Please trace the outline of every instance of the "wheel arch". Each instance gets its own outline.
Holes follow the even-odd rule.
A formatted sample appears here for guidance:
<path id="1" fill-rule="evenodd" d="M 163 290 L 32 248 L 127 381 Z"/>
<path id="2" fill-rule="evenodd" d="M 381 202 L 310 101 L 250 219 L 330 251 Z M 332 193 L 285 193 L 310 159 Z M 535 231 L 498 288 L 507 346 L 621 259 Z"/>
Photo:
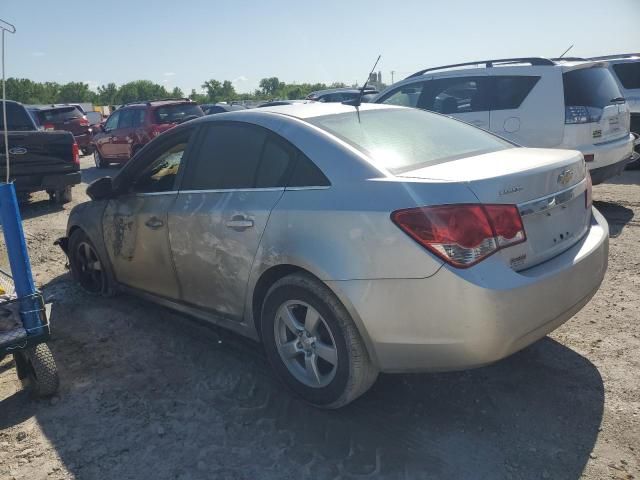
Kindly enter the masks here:
<path id="1" fill-rule="evenodd" d="M 298 265 L 288 264 L 279 264 L 268 268 L 259 277 L 252 292 L 251 305 L 251 315 L 249 319 L 253 323 L 258 339 L 262 340 L 261 323 L 262 305 L 270 288 L 278 281 L 286 276 L 298 273 L 304 274 L 309 276 L 321 283 L 333 293 L 352 318 L 364 342 L 370 358 L 374 365 L 378 365 L 377 357 L 373 345 L 362 320 L 355 309 L 353 305 L 343 293 L 338 291 L 311 271 Z"/>

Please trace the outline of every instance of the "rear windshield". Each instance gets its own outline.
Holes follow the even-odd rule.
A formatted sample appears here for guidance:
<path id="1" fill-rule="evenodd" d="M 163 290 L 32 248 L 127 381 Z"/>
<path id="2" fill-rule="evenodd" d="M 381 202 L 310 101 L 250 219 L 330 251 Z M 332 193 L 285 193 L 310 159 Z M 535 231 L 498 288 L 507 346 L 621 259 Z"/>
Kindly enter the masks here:
<path id="1" fill-rule="evenodd" d="M 585 106 L 602 108 L 612 103 L 612 100 L 622 96 L 619 88 L 613 77 L 607 68 L 600 67 L 573 70 L 563 74 L 564 91 L 565 99 L 565 106 Z"/>
<path id="2" fill-rule="evenodd" d="M 168 105 L 156 108 L 155 115 L 156 123 L 162 124 L 169 123 L 178 123 L 184 121 L 185 118 L 195 116 L 199 117 L 204 115 L 201 109 L 198 105 L 190 103 L 185 103 L 183 104 L 176 104 Z"/>
<path id="3" fill-rule="evenodd" d="M 7 102 L 7 115 L 8 131 L 28 131 L 35 130 L 36 128 L 33 121 L 24 107 L 18 104 L 10 102 Z M 0 101 L 0 130 L 5 130 L 4 119 L 3 121 L 4 115 L 3 102 Z"/>
<path id="4" fill-rule="evenodd" d="M 369 156 L 376 164 L 396 174 L 468 156 L 478 155 L 514 147 L 510 143 L 477 128 L 453 119 L 421 110 L 398 108 L 362 111 L 358 114 L 354 108 L 354 112 L 312 118 L 307 121 L 345 141 Z"/>
<path id="5" fill-rule="evenodd" d="M 613 65 L 613 68 L 621 83 L 625 89 L 640 89 L 640 61 L 633 63 L 624 63 Z"/>
<path id="6" fill-rule="evenodd" d="M 65 107 L 53 109 L 41 110 L 37 112 L 39 119 L 41 123 L 45 123 L 49 122 L 54 123 L 62 122 L 75 119 L 79 119 L 83 117 L 83 113 L 75 107 Z"/>

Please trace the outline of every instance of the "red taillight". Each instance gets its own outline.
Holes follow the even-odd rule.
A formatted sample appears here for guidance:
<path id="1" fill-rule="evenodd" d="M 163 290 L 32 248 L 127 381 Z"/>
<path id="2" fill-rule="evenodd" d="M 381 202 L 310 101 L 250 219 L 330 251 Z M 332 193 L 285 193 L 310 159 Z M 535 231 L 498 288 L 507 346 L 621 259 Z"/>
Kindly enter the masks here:
<path id="1" fill-rule="evenodd" d="M 460 204 L 406 209 L 393 212 L 390 217 L 394 223 L 421 245 L 455 267 L 464 268 L 474 265 L 502 248 L 524 242 L 526 237 L 519 211 L 515 205 L 478 205 Z"/>
<path id="2" fill-rule="evenodd" d="M 55 130 L 55 126 L 54 125 L 49 123 L 45 123 L 44 125 L 43 123 L 43 128 L 46 132 L 47 131 Z"/>
<path id="3" fill-rule="evenodd" d="M 74 142 L 72 146 L 72 151 L 73 163 L 78 166 L 80 165 L 79 154 L 79 148 L 78 144 Z"/>
<path id="4" fill-rule="evenodd" d="M 585 209 L 590 209 L 592 206 L 592 181 L 591 176 L 589 171 L 587 169 L 586 178 L 587 182 L 586 186 L 585 195 Z"/>
<path id="5" fill-rule="evenodd" d="M 86 118 L 79 120 L 79 124 L 82 126 L 89 126 L 89 122 Z"/>

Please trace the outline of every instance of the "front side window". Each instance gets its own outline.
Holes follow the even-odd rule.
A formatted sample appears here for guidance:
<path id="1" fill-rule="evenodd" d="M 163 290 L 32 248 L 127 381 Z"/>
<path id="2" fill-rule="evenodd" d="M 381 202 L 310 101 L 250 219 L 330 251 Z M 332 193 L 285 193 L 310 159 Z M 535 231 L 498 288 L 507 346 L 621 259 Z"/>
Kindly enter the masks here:
<path id="1" fill-rule="evenodd" d="M 117 128 L 120 115 L 123 112 L 119 111 L 116 111 L 110 115 L 105 124 L 105 130 L 109 131 L 113 130 Z"/>
<path id="2" fill-rule="evenodd" d="M 523 101 L 529 94 L 540 78 L 536 76 L 497 76 L 491 78 L 491 110 L 498 110 L 515 109 L 519 108 Z"/>
<path id="3" fill-rule="evenodd" d="M 307 121 L 345 141 L 361 151 L 371 159 L 375 164 L 396 174 L 469 156 L 479 155 L 509 148 L 514 148 L 512 144 L 493 135 L 459 121 L 416 109 L 390 108 L 379 110 L 368 110 L 311 118 Z"/>
<path id="4" fill-rule="evenodd" d="M 613 65 L 613 68 L 621 83 L 625 89 L 640 89 L 640 60 L 633 63 L 622 63 Z"/>
<path id="5" fill-rule="evenodd" d="M 145 162 L 149 161 L 152 163 L 139 174 L 135 178 L 132 184 L 131 192 L 140 193 L 149 193 L 175 191 L 176 187 L 176 182 L 177 176 L 191 133 L 190 131 L 176 136 L 152 153 L 148 154 L 152 156 L 151 161 L 148 156 L 143 157 Z"/>
<path id="6" fill-rule="evenodd" d="M 471 112 L 484 111 L 489 109 L 484 90 L 486 77 L 453 77 L 449 78 L 435 79 L 428 82 L 420 99 L 418 107 L 424 109 L 448 115 Z"/>
<path id="7" fill-rule="evenodd" d="M 409 107 L 416 107 L 424 86 L 424 82 L 417 83 L 412 83 L 403 86 L 389 94 L 380 102 L 385 104 Z"/>

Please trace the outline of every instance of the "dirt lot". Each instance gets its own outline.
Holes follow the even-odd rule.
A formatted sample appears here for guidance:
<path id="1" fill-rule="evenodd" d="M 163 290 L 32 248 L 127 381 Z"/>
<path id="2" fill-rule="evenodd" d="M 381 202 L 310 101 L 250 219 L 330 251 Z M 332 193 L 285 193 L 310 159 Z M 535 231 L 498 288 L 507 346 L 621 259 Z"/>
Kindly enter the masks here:
<path id="1" fill-rule="evenodd" d="M 610 267 L 601 290 L 586 308 L 548 338 L 493 366 L 463 373 L 381 376 L 372 391 L 348 407 L 334 413 L 316 410 L 291 397 L 271 374 L 259 345 L 134 298 L 99 299 L 85 295 L 70 280 L 64 268 L 65 258 L 51 243 L 64 233 L 69 208 L 55 208 L 38 195 L 22 210 L 34 272 L 47 297 L 54 301 L 52 316 L 54 339 L 50 344 L 58 362 L 62 384 L 60 394 L 51 400 L 33 400 L 21 390 L 11 358 L 0 361 L 0 479 L 286 479 L 290 478 L 489 479 L 640 479 L 640 220 L 640 172 L 636 170 L 595 189 L 596 204 L 609 220 L 611 229 Z M 85 181 L 98 177 L 90 157 L 83 159 Z M 75 189 L 75 203 L 86 199 L 82 186 Z"/>

